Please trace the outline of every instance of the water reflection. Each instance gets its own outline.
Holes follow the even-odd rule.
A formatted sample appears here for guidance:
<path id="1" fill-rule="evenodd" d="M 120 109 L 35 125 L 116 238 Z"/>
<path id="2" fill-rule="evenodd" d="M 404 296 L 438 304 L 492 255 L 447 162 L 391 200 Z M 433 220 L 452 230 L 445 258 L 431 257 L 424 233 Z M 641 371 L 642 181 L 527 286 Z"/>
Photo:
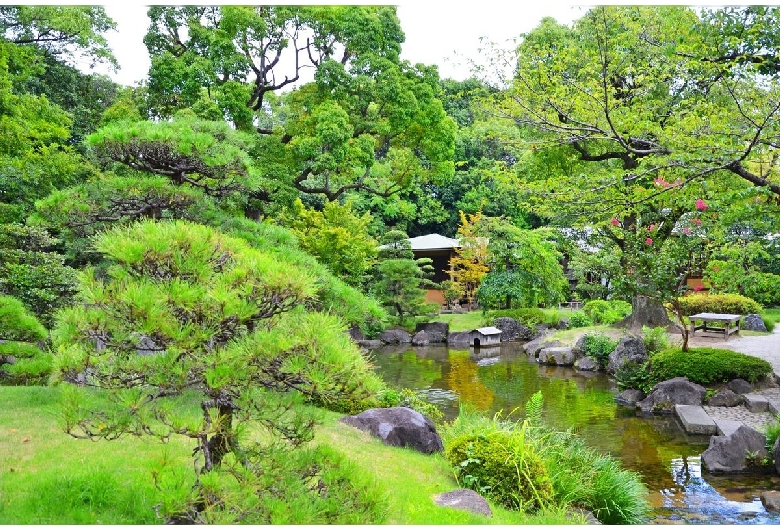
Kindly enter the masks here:
<path id="1" fill-rule="evenodd" d="M 504 416 L 516 410 L 514 418 L 523 417 L 525 404 L 532 394 L 540 390 L 544 397 L 544 417 L 546 422 L 559 429 L 571 429 L 581 435 L 588 445 L 619 458 L 626 467 L 639 473 L 650 490 L 654 510 L 652 522 L 660 524 L 678 522 L 705 523 L 780 524 L 780 515 L 767 513 L 758 497 L 763 490 L 780 489 L 780 476 L 752 476 L 720 477 L 701 472 L 700 454 L 707 446 L 710 437 L 689 437 L 681 430 L 672 416 L 637 416 L 634 410 L 619 406 L 613 400 L 616 389 L 613 382 L 601 373 L 580 373 L 570 368 L 542 366 L 528 359 L 517 344 L 505 343 L 498 347 L 483 348 L 476 352 L 472 349 L 452 349 L 439 345 L 416 348 L 405 346 L 388 346 L 375 351 L 372 357 L 377 371 L 387 382 L 415 390 L 430 402 L 438 405 L 448 419 L 456 418 L 460 402 L 466 402 L 491 415 L 500 411 Z"/>

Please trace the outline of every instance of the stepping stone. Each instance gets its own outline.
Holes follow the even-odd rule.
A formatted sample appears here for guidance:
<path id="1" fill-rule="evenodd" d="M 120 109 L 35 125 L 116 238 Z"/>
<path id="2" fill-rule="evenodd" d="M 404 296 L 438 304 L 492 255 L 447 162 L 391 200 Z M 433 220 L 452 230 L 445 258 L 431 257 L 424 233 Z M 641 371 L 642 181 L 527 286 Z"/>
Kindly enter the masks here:
<path id="1" fill-rule="evenodd" d="M 749 410 L 754 413 L 767 411 L 769 404 L 767 398 L 762 395 L 750 393 L 744 395 L 746 405 Z"/>
<path id="2" fill-rule="evenodd" d="M 714 420 L 717 430 L 717 435 L 722 436 L 728 436 L 735 432 L 743 423 L 739 421 L 732 420 L 718 419 Z"/>
<path id="3" fill-rule="evenodd" d="M 681 405 L 677 404 L 674 409 L 675 413 L 680 420 L 687 434 L 715 435 L 717 432 L 717 427 L 715 423 L 700 405 Z"/>
<path id="4" fill-rule="evenodd" d="M 771 414 L 776 415 L 780 412 L 780 399 L 774 398 L 767 398 L 768 404 L 768 410 Z"/>

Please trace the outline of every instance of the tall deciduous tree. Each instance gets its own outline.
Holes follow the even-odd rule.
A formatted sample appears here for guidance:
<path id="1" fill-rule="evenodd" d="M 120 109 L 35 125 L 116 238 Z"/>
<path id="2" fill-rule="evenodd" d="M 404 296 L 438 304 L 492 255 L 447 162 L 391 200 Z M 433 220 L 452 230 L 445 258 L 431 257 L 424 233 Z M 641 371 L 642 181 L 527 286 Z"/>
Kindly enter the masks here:
<path id="1" fill-rule="evenodd" d="M 359 286 L 365 282 L 367 273 L 373 264 L 377 254 L 377 242 L 367 233 L 371 220 L 370 213 L 359 216 L 355 214 L 350 203 L 342 205 L 337 202 L 327 202 L 321 211 L 305 207 L 300 199 L 297 199 L 292 208 L 283 214 L 280 220 L 283 225 L 289 227 L 298 240 L 301 248 L 315 257 L 330 269 L 332 273 L 341 278 L 350 285 Z"/>
<path id="2" fill-rule="evenodd" d="M 504 127 L 494 129 L 519 148 L 518 170 L 535 168 L 524 177 L 528 203 L 538 212 L 565 226 L 597 227 L 618 246 L 623 274 L 629 272 L 632 254 L 649 237 L 654 243 L 643 248 L 649 256 L 662 247 L 674 230 L 686 228 L 685 219 L 696 214 L 696 200 L 711 202 L 728 194 L 736 203 L 748 199 L 763 204 L 773 203 L 779 190 L 774 161 L 780 131 L 775 118 L 780 108 L 780 92 L 753 61 L 741 59 L 722 60 L 724 47 L 731 47 L 737 32 L 723 36 L 716 16 L 700 19 L 691 9 L 678 7 L 609 6 L 592 9 L 569 29 L 548 18 L 525 37 L 511 60 L 515 71 L 503 90 L 486 108 Z M 553 155 L 558 162 L 546 168 L 532 162 L 539 157 Z M 633 280 L 656 271 L 633 268 Z M 643 290 L 641 281 L 632 281 L 635 296 Z M 641 235 L 653 226 L 656 230 L 653 235 Z M 507 126 L 514 123 L 514 133 Z"/>
<path id="3" fill-rule="evenodd" d="M 354 189 L 389 197 L 419 180 L 443 180 L 451 177 L 454 124 L 446 115 L 438 98 L 438 77 L 434 68 L 414 67 L 398 59 L 403 35 L 393 7 L 339 6 L 222 6 L 218 7 L 156 7 L 149 10 L 152 24 L 145 40 L 153 60 L 149 78 L 149 99 L 153 112 L 168 117 L 178 108 L 194 106 L 206 93 L 239 129 L 256 131 L 260 135 L 257 163 L 262 175 L 277 180 L 305 194 L 323 196 L 331 201 Z M 251 197 L 262 205 L 274 190 L 252 190 Z M 315 79 L 280 96 L 279 91 L 307 81 L 301 76 L 308 70 Z"/>
<path id="4" fill-rule="evenodd" d="M 516 307 L 535 307 L 557 303 L 565 299 L 569 287 L 561 265 L 561 256 L 556 247 L 556 243 L 550 239 L 553 234 L 551 229 L 527 230 L 516 227 L 503 218 L 484 218 L 481 232 L 488 238 L 487 253 L 487 264 L 490 270 L 483 279 L 476 295 L 484 307 L 496 307 L 503 303 L 507 308 Z"/>

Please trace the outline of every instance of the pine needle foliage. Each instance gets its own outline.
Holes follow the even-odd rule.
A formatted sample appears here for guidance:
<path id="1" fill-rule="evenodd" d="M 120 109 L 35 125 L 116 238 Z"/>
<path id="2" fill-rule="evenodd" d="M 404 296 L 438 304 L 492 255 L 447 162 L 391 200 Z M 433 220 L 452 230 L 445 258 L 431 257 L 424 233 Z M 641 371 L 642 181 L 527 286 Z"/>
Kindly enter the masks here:
<path id="1" fill-rule="evenodd" d="M 184 497 L 161 506 L 161 515 L 169 522 L 264 522 L 255 500 L 242 509 L 247 499 L 257 499 L 267 485 L 262 478 L 272 472 L 274 456 L 292 450 L 311 440 L 318 419 L 315 413 L 301 413 L 297 405 L 305 400 L 340 410 L 367 407 L 384 386 L 347 335 L 340 319 L 307 309 L 307 303 L 317 291 L 314 275 L 272 254 L 255 249 L 242 239 L 230 237 L 212 228 L 183 221 L 143 222 L 106 231 L 95 239 L 95 246 L 111 264 L 103 274 L 89 268 L 81 274 L 80 304 L 62 312 L 52 336 L 56 353 L 54 381 L 70 383 L 63 412 L 67 430 L 73 437 L 110 440 L 129 435 L 156 437 L 164 441 L 177 434 L 193 440 L 197 481 Z M 106 391 L 109 404 L 95 410 L 84 400 L 87 386 Z M 199 395 L 190 409 L 182 406 L 181 396 L 193 392 Z M 245 428 L 249 425 L 260 425 L 260 431 Z"/>

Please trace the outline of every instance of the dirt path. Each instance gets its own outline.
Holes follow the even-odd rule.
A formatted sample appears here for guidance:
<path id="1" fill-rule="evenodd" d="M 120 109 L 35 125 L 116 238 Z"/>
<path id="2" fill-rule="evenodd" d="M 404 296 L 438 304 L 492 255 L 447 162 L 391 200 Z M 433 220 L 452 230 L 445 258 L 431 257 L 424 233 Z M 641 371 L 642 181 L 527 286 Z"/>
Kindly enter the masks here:
<path id="1" fill-rule="evenodd" d="M 774 331 L 771 335 L 755 336 L 748 336 L 732 337 L 727 341 L 720 337 L 714 337 L 695 335 L 689 339 L 689 346 L 696 347 L 712 347 L 728 349 L 746 354 L 755 356 L 767 360 L 773 367 L 775 373 L 780 376 L 780 325 L 775 327 Z"/>

